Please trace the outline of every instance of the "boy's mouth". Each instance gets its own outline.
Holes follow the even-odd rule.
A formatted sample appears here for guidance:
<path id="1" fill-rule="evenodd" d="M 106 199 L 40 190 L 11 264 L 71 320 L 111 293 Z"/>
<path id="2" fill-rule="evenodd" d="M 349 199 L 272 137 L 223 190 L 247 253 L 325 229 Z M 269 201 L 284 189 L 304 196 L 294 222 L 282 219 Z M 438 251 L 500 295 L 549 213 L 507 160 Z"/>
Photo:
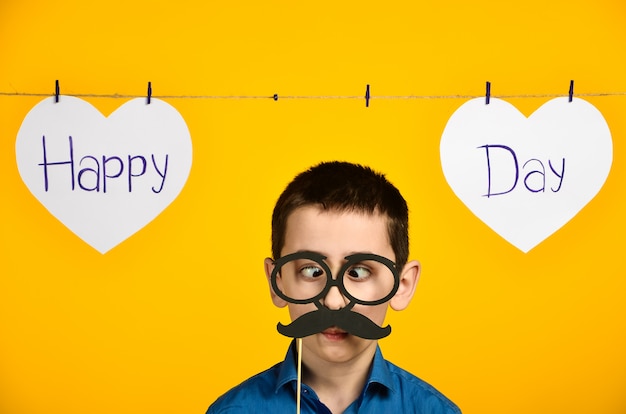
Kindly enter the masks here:
<path id="1" fill-rule="evenodd" d="M 327 339 L 333 341 L 339 341 L 345 339 L 349 334 L 345 331 L 337 327 L 333 326 L 321 332 L 322 335 Z"/>

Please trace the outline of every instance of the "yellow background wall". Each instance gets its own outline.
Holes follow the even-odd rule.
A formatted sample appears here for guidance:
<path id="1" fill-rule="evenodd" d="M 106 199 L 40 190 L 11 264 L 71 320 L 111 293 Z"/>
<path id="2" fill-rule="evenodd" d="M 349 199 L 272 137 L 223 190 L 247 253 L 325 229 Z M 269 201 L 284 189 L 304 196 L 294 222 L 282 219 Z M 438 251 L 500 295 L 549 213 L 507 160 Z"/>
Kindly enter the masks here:
<path id="1" fill-rule="evenodd" d="M 623 255 L 626 244 L 626 6 L 621 0 L 492 2 L 487 0 L 419 2 L 131 1 L 72 1 L 0 0 L 0 180 L 0 414 L 202 413 L 220 393 L 283 358 L 288 341 L 274 330 L 277 321 L 288 322 L 288 313 L 271 306 L 262 268 L 262 259 L 270 254 L 269 221 L 274 200 L 294 174 L 322 160 L 340 159 L 368 164 L 384 172 L 403 191 L 411 208 L 412 257 L 421 260 L 424 272 L 414 301 L 408 310 L 388 316 L 395 333 L 380 342 L 386 357 L 438 387 L 468 414 L 586 413 L 626 414 L 626 266 Z M 373 86 L 369 109 L 363 99 L 164 99 L 178 109 L 187 122 L 193 141 L 193 165 L 186 187 L 168 209 L 138 233 L 103 256 L 76 237 L 43 208 L 22 183 L 15 162 L 15 137 L 25 114 L 44 97 L 10 95 L 15 92 L 52 94 L 56 78 L 64 95 L 143 95 L 150 80 L 155 95 L 363 96 L 366 83 Z M 492 81 L 492 95 L 566 94 L 570 79 L 575 79 L 575 94 L 594 104 L 605 116 L 615 140 L 613 168 L 601 192 L 566 226 L 525 255 L 481 223 L 453 194 L 441 173 L 438 142 L 447 120 L 465 99 L 380 99 L 384 95 L 482 95 L 486 81 Z M 528 116 L 548 98 L 508 98 Z M 126 99 L 85 97 L 106 115 Z M 607 92 L 609 96 L 580 96 Z"/>

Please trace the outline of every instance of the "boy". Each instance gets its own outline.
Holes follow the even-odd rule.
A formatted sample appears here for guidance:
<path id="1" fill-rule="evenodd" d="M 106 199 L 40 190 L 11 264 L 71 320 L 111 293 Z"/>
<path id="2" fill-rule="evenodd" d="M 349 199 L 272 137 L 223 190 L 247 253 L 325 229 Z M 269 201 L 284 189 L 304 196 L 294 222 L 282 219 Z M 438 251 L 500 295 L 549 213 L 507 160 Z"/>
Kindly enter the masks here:
<path id="1" fill-rule="evenodd" d="M 399 191 L 382 175 L 362 166 L 343 162 L 329 162 L 320 164 L 296 176 L 277 201 L 272 218 L 272 252 L 274 259 L 266 258 L 264 265 L 273 303 L 280 308 L 287 305 L 292 323 L 286 326 L 278 324 L 279 333 L 299 339 L 291 344 L 284 361 L 244 382 L 221 397 L 208 409 L 207 414 L 252 412 L 279 414 L 295 412 L 297 403 L 302 413 L 390 413 L 459 414 L 460 410 L 449 400 L 425 382 L 383 359 L 376 340 L 388 335 L 391 327 L 382 327 L 388 306 L 400 311 L 408 306 L 419 278 L 420 266 L 417 261 L 408 261 L 408 208 Z M 299 355 L 302 364 L 300 393 L 297 388 L 299 382 Z"/>

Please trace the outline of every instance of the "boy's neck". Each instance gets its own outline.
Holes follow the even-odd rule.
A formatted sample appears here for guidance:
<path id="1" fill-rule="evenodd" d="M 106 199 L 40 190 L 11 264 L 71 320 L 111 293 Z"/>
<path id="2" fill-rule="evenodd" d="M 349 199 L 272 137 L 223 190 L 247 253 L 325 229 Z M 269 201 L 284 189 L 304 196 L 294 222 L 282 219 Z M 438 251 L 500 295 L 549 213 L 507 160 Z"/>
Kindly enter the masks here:
<path id="1" fill-rule="evenodd" d="M 360 396 L 366 383 L 370 369 L 377 347 L 377 342 L 373 341 L 365 350 L 352 359 L 344 362 L 331 362 L 319 359 L 312 355 L 307 355 L 306 349 L 303 353 L 303 382 L 314 390 L 319 398 L 334 414 L 341 413 Z"/>

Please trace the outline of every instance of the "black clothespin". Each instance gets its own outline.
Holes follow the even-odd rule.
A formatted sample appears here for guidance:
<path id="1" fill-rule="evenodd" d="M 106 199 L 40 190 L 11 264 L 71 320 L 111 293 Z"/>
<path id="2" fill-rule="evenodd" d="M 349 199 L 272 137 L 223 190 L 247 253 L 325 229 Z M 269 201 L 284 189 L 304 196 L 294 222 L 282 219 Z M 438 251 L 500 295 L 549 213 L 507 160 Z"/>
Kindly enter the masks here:
<path id="1" fill-rule="evenodd" d="M 152 90 L 151 83 L 149 80 L 147 90 L 147 104 L 149 105 L 151 102 Z"/>
<path id="2" fill-rule="evenodd" d="M 568 101 L 571 102 L 572 102 L 573 98 L 574 88 L 574 80 L 570 80 L 569 92 L 569 96 Z"/>
<path id="3" fill-rule="evenodd" d="M 486 104 L 487 106 L 490 102 L 491 92 L 491 84 L 488 80 L 486 83 L 485 105 Z"/>
<path id="4" fill-rule="evenodd" d="M 370 93 L 370 86 L 368 83 L 366 86 L 365 100 L 366 102 L 366 107 L 369 107 Z"/>
<path id="5" fill-rule="evenodd" d="M 59 84 L 59 80 L 56 80 L 55 83 L 55 103 L 57 103 L 59 102 L 60 88 Z"/>

